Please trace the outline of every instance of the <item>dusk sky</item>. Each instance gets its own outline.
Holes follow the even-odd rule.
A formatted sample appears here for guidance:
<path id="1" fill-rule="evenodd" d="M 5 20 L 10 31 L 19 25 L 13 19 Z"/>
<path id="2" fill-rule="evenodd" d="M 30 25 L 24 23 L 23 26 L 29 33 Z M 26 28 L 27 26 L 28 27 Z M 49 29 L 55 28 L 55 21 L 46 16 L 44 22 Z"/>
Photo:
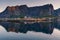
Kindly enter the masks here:
<path id="1" fill-rule="evenodd" d="M 0 13 L 1 11 L 2 13 L 3 9 L 4 11 L 7 6 L 11 6 L 22 5 L 26 4 L 28 6 L 41 6 L 47 4 L 53 4 L 54 8 L 55 9 L 56 9 L 60 8 L 60 0 L 0 0 Z"/>

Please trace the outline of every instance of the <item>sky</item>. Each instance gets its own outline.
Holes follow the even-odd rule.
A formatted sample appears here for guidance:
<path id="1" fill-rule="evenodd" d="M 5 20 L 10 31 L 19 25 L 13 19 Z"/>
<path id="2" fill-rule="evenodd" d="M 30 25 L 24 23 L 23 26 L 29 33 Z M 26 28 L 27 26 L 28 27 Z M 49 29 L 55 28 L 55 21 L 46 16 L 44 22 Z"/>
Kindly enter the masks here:
<path id="1" fill-rule="evenodd" d="M 60 8 L 60 0 L 0 0 L 0 12 L 4 11 L 5 10 L 7 6 L 11 6 L 22 5 L 27 5 L 29 7 L 37 6 L 41 6 L 47 4 L 51 4 L 55 7 L 53 8 L 56 9 Z"/>

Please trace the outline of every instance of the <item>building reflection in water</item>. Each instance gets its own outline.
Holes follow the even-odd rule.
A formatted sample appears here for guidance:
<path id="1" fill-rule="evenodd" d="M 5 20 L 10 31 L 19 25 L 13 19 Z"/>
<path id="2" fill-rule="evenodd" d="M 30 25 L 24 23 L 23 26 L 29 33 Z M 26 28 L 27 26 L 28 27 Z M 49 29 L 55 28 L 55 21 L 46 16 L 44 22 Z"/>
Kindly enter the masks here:
<path id="1" fill-rule="evenodd" d="M 7 32 L 14 32 L 19 33 L 17 32 L 23 33 L 27 33 L 29 31 L 40 32 L 48 34 L 52 34 L 54 29 L 54 23 L 52 22 L 44 22 L 36 23 L 28 24 L 30 23 L 26 24 L 24 23 L 20 23 L 8 22 L 0 22 L 0 26 L 1 25 L 5 28 Z"/>

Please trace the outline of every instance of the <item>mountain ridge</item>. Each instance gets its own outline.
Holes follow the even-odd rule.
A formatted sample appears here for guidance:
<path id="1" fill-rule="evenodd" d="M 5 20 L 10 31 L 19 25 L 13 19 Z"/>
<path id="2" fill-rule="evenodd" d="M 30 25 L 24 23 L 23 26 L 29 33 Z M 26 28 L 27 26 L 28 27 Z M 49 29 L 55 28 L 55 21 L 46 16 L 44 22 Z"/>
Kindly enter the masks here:
<path id="1" fill-rule="evenodd" d="M 10 6 L 12 7 L 8 6 L 0 15 L 0 18 L 16 18 L 28 16 L 26 17 L 32 17 L 37 18 L 50 15 L 54 15 L 54 9 L 52 4 L 48 4 L 41 6 L 29 7 L 27 5 L 15 6 Z"/>

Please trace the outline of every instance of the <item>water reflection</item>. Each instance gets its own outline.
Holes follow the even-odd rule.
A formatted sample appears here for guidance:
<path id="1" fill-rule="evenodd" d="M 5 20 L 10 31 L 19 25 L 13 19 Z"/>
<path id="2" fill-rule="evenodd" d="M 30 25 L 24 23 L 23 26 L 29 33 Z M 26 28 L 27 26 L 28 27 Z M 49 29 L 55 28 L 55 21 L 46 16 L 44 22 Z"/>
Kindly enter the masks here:
<path id="1" fill-rule="evenodd" d="M 26 40 L 60 40 L 60 35 L 59 35 L 60 34 L 60 22 L 59 21 L 57 21 L 57 19 L 53 20 L 52 22 L 33 22 L 33 23 L 30 22 L 30 23 L 28 22 L 27 24 L 26 22 L 0 22 L 1 27 L 0 27 L 1 29 L 0 30 L 2 29 L 2 31 L 0 31 L 0 34 L 1 36 L 0 36 L 0 40 L 25 40 L 26 39 Z M 5 31 L 4 31 L 5 28 Z M 2 28 L 3 28 L 3 29 Z M 57 29 L 58 29 L 58 30 Z M 50 35 L 49 35 L 50 34 Z"/>
<path id="2" fill-rule="evenodd" d="M 23 22 L 24 23 L 20 23 L 8 22 L 0 22 L 0 26 L 1 25 L 5 28 L 7 32 L 14 32 L 19 33 L 17 32 L 23 33 L 27 33 L 28 31 L 41 32 L 48 34 L 52 34 L 54 29 L 54 25 L 53 22 L 44 22 L 36 23 L 38 22 L 30 24 L 28 24 L 30 23 L 26 24 Z"/>
<path id="3" fill-rule="evenodd" d="M 38 22 L 40 23 L 37 22 L 33 23 L 29 22 L 31 23 L 21 22 L 17 22 L 19 23 L 13 22 L 0 22 L 0 26 L 1 24 L 5 29 L 7 32 L 14 32 L 19 33 L 17 32 L 22 33 L 27 33 L 29 31 L 40 32 L 48 34 L 52 34 L 54 30 L 54 28 L 59 29 L 60 31 L 60 22 L 59 22 L 55 19 L 51 22 Z"/>

